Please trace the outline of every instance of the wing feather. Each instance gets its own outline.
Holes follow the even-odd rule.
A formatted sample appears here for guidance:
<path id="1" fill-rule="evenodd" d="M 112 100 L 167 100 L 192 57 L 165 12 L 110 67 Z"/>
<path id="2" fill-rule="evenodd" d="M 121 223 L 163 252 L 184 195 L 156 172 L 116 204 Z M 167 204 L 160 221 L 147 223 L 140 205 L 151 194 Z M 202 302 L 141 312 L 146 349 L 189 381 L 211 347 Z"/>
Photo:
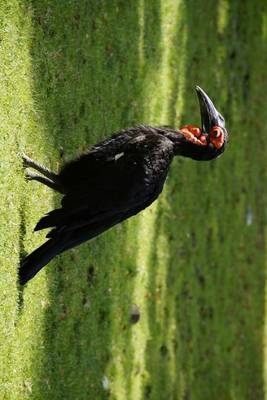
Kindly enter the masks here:
<path id="1" fill-rule="evenodd" d="M 63 198 L 61 203 L 62 207 L 52 211 L 41 219 L 36 226 L 35 230 L 51 227 L 55 227 L 47 236 L 51 237 L 62 231 L 73 231 L 74 236 L 79 231 L 87 229 L 87 233 L 101 230 L 101 226 L 111 226 L 146 207 L 157 197 L 162 188 L 159 189 L 159 180 L 162 179 L 162 187 L 165 180 L 169 164 L 172 158 L 172 142 L 162 135 L 143 135 L 129 139 L 126 145 L 115 149 L 120 152 L 105 157 L 95 157 L 90 153 L 77 161 L 76 164 L 72 164 L 72 168 L 68 167 L 72 174 L 75 168 L 77 178 L 72 188 Z M 164 166 L 162 160 L 161 153 L 168 156 Z M 67 179 L 67 168 L 62 175 Z"/>

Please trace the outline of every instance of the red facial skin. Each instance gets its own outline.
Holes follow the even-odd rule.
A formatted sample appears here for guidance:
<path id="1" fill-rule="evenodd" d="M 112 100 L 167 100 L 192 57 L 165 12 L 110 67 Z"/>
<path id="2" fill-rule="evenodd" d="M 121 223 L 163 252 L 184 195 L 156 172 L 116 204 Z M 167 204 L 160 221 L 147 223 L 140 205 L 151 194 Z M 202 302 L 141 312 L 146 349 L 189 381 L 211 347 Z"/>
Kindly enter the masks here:
<path id="1" fill-rule="evenodd" d="M 216 149 L 220 149 L 223 146 L 224 142 L 224 134 L 223 130 L 219 127 L 218 126 L 214 126 L 211 131 L 210 134 L 210 141 Z"/>
<path id="2" fill-rule="evenodd" d="M 224 142 L 224 133 L 222 129 L 220 127 L 216 126 L 213 127 L 209 135 L 203 134 L 200 128 L 194 125 L 186 125 L 179 129 L 182 132 L 186 139 L 190 141 L 195 144 L 202 146 L 208 145 L 207 138 L 209 136 L 209 143 L 212 143 L 215 148 L 219 149 L 223 146 Z"/>
<path id="3" fill-rule="evenodd" d="M 182 133 L 183 133 L 187 140 L 188 140 L 195 144 L 203 146 L 208 144 L 207 143 L 206 136 L 202 134 L 201 130 L 199 127 L 192 125 L 186 125 L 179 129 Z"/>

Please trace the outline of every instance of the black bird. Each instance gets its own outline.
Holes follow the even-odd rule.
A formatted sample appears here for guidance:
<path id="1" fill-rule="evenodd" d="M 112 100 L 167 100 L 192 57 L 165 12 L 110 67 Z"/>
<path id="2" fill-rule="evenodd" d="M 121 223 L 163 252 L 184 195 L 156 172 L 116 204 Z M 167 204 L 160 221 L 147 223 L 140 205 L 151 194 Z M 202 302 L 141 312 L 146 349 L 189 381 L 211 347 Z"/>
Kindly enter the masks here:
<path id="1" fill-rule="evenodd" d="M 200 108 L 202 123 L 201 128 L 188 124 L 179 130 L 167 127 L 154 127 L 142 125 L 124 130 L 97 144 L 76 159 L 66 164 L 58 174 L 54 173 L 27 157 L 23 156 L 24 166 L 33 168 L 43 175 L 28 172 L 26 176 L 30 179 L 39 181 L 64 195 L 61 202 L 61 208 L 51 211 L 40 220 L 35 227 L 35 231 L 47 228 L 53 228 L 47 235 L 48 240 L 24 259 L 19 270 L 19 279 L 21 284 L 25 284 L 30 279 L 55 256 L 100 234 L 113 226 L 143 210 L 156 200 L 163 188 L 171 162 L 175 154 L 201 161 L 211 160 L 218 157 L 224 151 L 228 138 L 223 117 L 216 109 L 208 96 L 200 87 L 196 87 Z"/>

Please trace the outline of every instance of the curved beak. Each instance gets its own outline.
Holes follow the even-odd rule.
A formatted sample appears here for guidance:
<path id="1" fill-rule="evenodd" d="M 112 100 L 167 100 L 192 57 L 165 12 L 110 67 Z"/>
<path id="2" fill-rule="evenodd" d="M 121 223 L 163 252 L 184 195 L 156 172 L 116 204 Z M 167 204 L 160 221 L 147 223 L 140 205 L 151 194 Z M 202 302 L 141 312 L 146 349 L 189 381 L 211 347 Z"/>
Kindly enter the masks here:
<path id="1" fill-rule="evenodd" d="M 196 90 L 199 101 L 201 115 L 202 125 L 202 129 L 203 133 L 209 133 L 212 127 L 214 126 L 218 126 L 222 128 L 224 128 L 225 124 L 224 119 L 221 114 L 217 111 L 213 103 L 206 93 L 198 86 L 196 86 Z"/>

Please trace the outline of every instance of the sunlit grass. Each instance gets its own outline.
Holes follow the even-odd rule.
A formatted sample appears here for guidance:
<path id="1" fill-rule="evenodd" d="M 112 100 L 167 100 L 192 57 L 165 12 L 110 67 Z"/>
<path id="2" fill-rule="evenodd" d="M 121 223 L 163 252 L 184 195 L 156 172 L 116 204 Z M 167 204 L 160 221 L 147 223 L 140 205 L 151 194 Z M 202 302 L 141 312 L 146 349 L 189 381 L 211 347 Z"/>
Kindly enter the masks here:
<path id="1" fill-rule="evenodd" d="M 266 275 L 265 277 L 265 306 L 264 327 L 263 346 L 264 356 L 263 361 L 264 365 L 263 372 L 264 385 L 265 395 L 265 400 L 267 399 L 267 286 Z M 263 39 L 266 44 L 267 40 L 267 15 L 266 13 L 263 17 L 262 33 Z M 265 254 L 267 254 L 267 230 L 265 226 L 264 236 L 265 240 Z M 265 260 L 266 262 L 265 269 L 267 269 L 267 259 Z M 266 164 L 265 167 L 265 174 L 267 173 L 266 168 Z"/>
<path id="2" fill-rule="evenodd" d="M 0 172 L 1 194 L 0 235 L 1 243 L 0 397 L 8 399 L 154 399 L 259 399 L 263 397 L 263 376 L 266 384 L 266 362 L 264 316 L 265 249 L 264 244 L 265 202 L 263 184 L 266 174 L 264 127 L 267 116 L 266 80 L 266 6 L 263 1 L 235 3 L 227 1 L 211 2 L 160 1 L 112 2 L 64 2 L 11 0 L 0 5 L 0 75 L 1 103 Z M 56 170 L 63 161 L 60 157 L 60 147 L 64 148 L 63 158 L 67 159 L 116 130 L 139 123 L 179 125 L 185 123 L 199 123 L 199 111 L 194 89 L 195 84 L 203 85 L 225 117 L 231 134 L 230 145 L 223 157 L 212 163 L 201 164 L 188 160 L 174 160 L 167 184 L 159 200 L 149 209 L 93 241 L 52 261 L 21 293 L 17 288 L 16 277 L 19 259 L 43 242 L 45 234 L 31 232 L 39 218 L 60 201 L 49 190 L 33 182 L 25 184 L 19 153 L 23 151 Z M 133 303 L 140 308 L 140 321 L 132 325 L 130 315 Z M 252 222 L 247 222 L 248 213 L 252 214 Z"/>
<path id="3" fill-rule="evenodd" d="M 263 346 L 263 351 L 264 357 L 263 361 L 264 365 L 263 370 L 263 378 L 264 382 L 265 400 L 267 399 L 267 286 L 265 282 L 265 307 L 264 326 Z M 267 244 L 266 238 L 267 236 L 267 231 L 265 227 L 265 247 Z"/>

